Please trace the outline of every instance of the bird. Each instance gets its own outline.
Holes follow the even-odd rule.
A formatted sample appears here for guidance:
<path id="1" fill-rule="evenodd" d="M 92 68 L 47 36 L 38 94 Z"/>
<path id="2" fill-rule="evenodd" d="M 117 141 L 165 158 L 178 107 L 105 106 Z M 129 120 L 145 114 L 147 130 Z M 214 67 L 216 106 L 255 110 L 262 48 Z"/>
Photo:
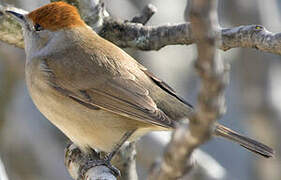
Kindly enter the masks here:
<path id="1" fill-rule="evenodd" d="M 25 71 L 26 82 L 29 93 L 34 103 L 41 113 L 59 129 L 75 144 L 85 153 L 90 153 L 92 148 L 109 153 L 109 162 L 125 141 L 134 141 L 145 134 L 152 131 L 162 131 L 172 130 L 179 125 L 180 120 L 190 117 L 193 109 L 192 105 L 179 96 L 169 85 L 160 79 L 120 48 L 100 36 L 82 20 L 77 9 L 73 6 L 64 2 L 52 2 L 26 14 L 8 10 L 6 12 L 18 21 L 22 27 L 25 45 L 26 60 Z M 255 140 L 242 135 L 216 122 L 213 135 L 225 138 L 239 144 L 247 149 L 264 157 L 272 157 L 274 153 L 273 149 Z"/>

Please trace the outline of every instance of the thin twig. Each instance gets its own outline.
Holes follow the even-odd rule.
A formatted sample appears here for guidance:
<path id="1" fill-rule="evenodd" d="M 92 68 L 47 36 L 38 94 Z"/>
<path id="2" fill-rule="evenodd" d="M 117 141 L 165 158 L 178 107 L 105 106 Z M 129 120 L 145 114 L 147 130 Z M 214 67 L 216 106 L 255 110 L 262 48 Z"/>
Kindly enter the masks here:
<path id="1" fill-rule="evenodd" d="M 142 11 L 141 15 L 137 16 L 136 16 L 129 22 L 136 23 L 140 23 L 144 25 L 148 22 L 153 15 L 157 12 L 157 8 L 153 5 L 152 4 L 148 4 L 147 7 L 146 5 Z"/>
<path id="2" fill-rule="evenodd" d="M 221 45 L 220 48 L 225 51 L 230 49 L 233 48 L 239 47 L 250 48 L 254 48 L 261 51 L 268 52 L 281 55 L 281 33 L 274 33 L 270 32 L 260 25 L 249 25 L 245 26 L 241 26 L 232 28 L 226 28 L 221 30 L 220 32 L 222 35 Z"/>

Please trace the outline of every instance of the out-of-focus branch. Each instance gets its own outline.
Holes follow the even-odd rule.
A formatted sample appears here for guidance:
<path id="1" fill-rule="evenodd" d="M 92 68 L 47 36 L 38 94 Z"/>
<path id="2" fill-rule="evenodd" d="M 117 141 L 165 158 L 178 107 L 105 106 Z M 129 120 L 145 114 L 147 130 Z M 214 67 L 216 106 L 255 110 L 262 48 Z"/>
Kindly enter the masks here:
<path id="1" fill-rule="evenodd" d="M 90 26 L 97 32 L 99 32 L 102 27 L 103 27 L 104 19 L 109 16 L 109 15 L 105 8 L 104 3 L 103 3 L 99 0 L 51 0 L 51 2 L 62 1 L 66 2 L 75 6 L 76 6 L 79 11 L 81 16 L 86 23 Z"/>
<path id="2" fill-rule="evenodd" d="M 153 14 L 156 11 L 154 7 L 150 5 L 145 8 L 140 16 L 133 18 L 132 22 L 119 20 L 111 17 L 105 9 L 104 5 L 98 0 L 91 1 L 81 0 L 65 0 L 65 1 L 78 7 L 81 13 L 82 18 L 96 31 L 102 36 L 122 48 L 132 48 L 142 50 L 158 50 L 168 45 L 189 45 L 195 43 L 195 38 L 191 33 L 191 25 L 188 23 L 183 23 L 171 25 L 151 26 L 146 26 L 144 25 Z M 257 25 L 247 25 L 231 28 L 216 29 L 216 34 L 221 37 L 219 48 L 226 51 L 232 48 L 242 47 L 245 48 L 254 48 L 263 51 L 281 55 L 281 33 L 273 33 L 266 30 L 263 26 Z M 5 8 L 0 5 L 0 40 L 2 41 L 16 46 L 22 48 L 24 47 L 23 39 L 20 26 L 13 19 L 8 16 L 5 16 Z M 9 6 L 10 9 L 23 12 L 23 10 Z"/>
<path id="3" fill-rule="evenodd" d="M 8 177 L 6 173 L 4 165 L 1 160 L 0 158 L 0 180 L 8 180 Z"/>
<path id="4" fill-rule="evenodd" d="M 155 162 L 155 158 L 160 158 L 162 154 L 164 149 L 170 140 L 170 134 L 166 132 L 154 132 L 140 139 L 137 144 L 137 148 L 139 156 L 139 158 L 137 158 L 138 162 L 145 171 L 148 171 L 152 164 Z M 213 158 L 208 154 L 200 149 L 196 149 L 192 154 L 192 158 L 197 166 L 192 171 L 192 173 L 188 174 L 188 179 L 198 179 L 219 180 L 225 180 L 228 176 L 226 170 Z M 152 159 L 151 157 L 156 157 Z M 153 146 L 150 145 L 153 144 Z"/>
<path id="5" fill-rule="evenodd" d="M 8 7 L 4 8 L 4 7 L 0 5 L 0 41 L 13 45 L 14 45 L 20 48 L 24 48 L 24 45 L 22 33 L 20 25 L 13 19 L 9 16 L 6 16 L 5 14 L 5 10 L 10 10 L 23 13 L 26 13 L 26 11 L 13 7 Z"/>
<path id="6" fill-rule="evenodd" d="M 189 14 L 192 26 L 191 30 L 196 42 L 198 54 L 198 58 L 196 64 L 196 68 L 202 82 L 202 86 L 199 91 L 198 104 L 191 118 L 190 124 L 184 124 L 177 128 L 172 137 L 172 139 L 165 150 L 164 157 L 160 166 L 153 171 L 149 179 L 176 179 L 182 176 L 189 171 L 192 167 L 191 155 L 195 148 L 202 144 L 210 138 L 217 119 L 222 115 L 225 110 L 224 97 L 224 87 L 228 80 L 228 77 L 225 72 L 223 61 L 216 56 L 216 49 L 217 41 L 215 28 L 218 27 L 216 9 L 217 1 L 193 0 L 188 1 L 190 7 L 188 15 Z"/>

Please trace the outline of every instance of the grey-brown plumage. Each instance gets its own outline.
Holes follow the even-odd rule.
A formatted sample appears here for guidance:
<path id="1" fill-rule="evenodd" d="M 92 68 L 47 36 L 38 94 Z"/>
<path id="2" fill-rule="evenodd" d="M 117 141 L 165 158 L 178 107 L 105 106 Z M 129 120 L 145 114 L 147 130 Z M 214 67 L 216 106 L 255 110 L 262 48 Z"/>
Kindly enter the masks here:
<path id="1" fill-rule="evenodd" d="M 253 152 L 263 156 L 267 158 L 270 157 L 272 157 L 274 153 L 273 149 L 257 141 L 239 134 L 236 132 L 230 129 L 219 124 L 216 127 L 215 131 L 215 135 L 228 139 L 235 142 L 239 144 L 243 147 Z"/>
<path id="2" fill-rule="evenodd" d="M 55 25 L 42 27 L 44 30 L 37 31 L 32 28 L 38 18 L 33 18 L 40 9 L 21 19 L 24 31 L 27 58 L 26 69 L 26 81 L 31 96 L 38 109 L 55 125 L 83 150 L 87 151 L 90 148 L 97 148 L 103 151 L 110 152 L 121 139 L 125 133 L 135 131 L 129 140 L 133 140 L 148 132 L 158 130 L 168 130 L 174 128 L 176 123 L 183 118 L 189 117 L 192 107 L 180 97 L 165 83 L 156 77 L 121 49 L 99 36 L 89 27 L 82 23 L 78 15 L 73 17 L 78 22 L 77 26 L 71 25 L 57 29 Z M 215 133 L 219 136 L 225 137 L 238 143 L 245 147 L 266 157 L 272 156 L 272 149 L 262 144 L 240 135 L 218 124 Z M 67 10 L 70 5 L 64 3 L 58 4 Z M 46 17 L 50 18 L 51 14 L 39 18 L 40 23 Z M 60 19 L 63 25 L 67 24 L 64 19 Z M 51 6 L 55 6 L 56 2 L 46 6 Z"/>

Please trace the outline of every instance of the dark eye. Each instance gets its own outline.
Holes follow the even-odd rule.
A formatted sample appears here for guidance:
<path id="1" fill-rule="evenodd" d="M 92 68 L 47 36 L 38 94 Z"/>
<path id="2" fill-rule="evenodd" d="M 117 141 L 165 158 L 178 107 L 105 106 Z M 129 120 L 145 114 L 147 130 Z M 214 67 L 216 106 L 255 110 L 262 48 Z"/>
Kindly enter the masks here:
<path id="1" fill-rule="evenodd" d="M 39 31 L 43 30 L 43 27 L 40 25 L 36 23 L 34 26 L 35 31 Z"/>

